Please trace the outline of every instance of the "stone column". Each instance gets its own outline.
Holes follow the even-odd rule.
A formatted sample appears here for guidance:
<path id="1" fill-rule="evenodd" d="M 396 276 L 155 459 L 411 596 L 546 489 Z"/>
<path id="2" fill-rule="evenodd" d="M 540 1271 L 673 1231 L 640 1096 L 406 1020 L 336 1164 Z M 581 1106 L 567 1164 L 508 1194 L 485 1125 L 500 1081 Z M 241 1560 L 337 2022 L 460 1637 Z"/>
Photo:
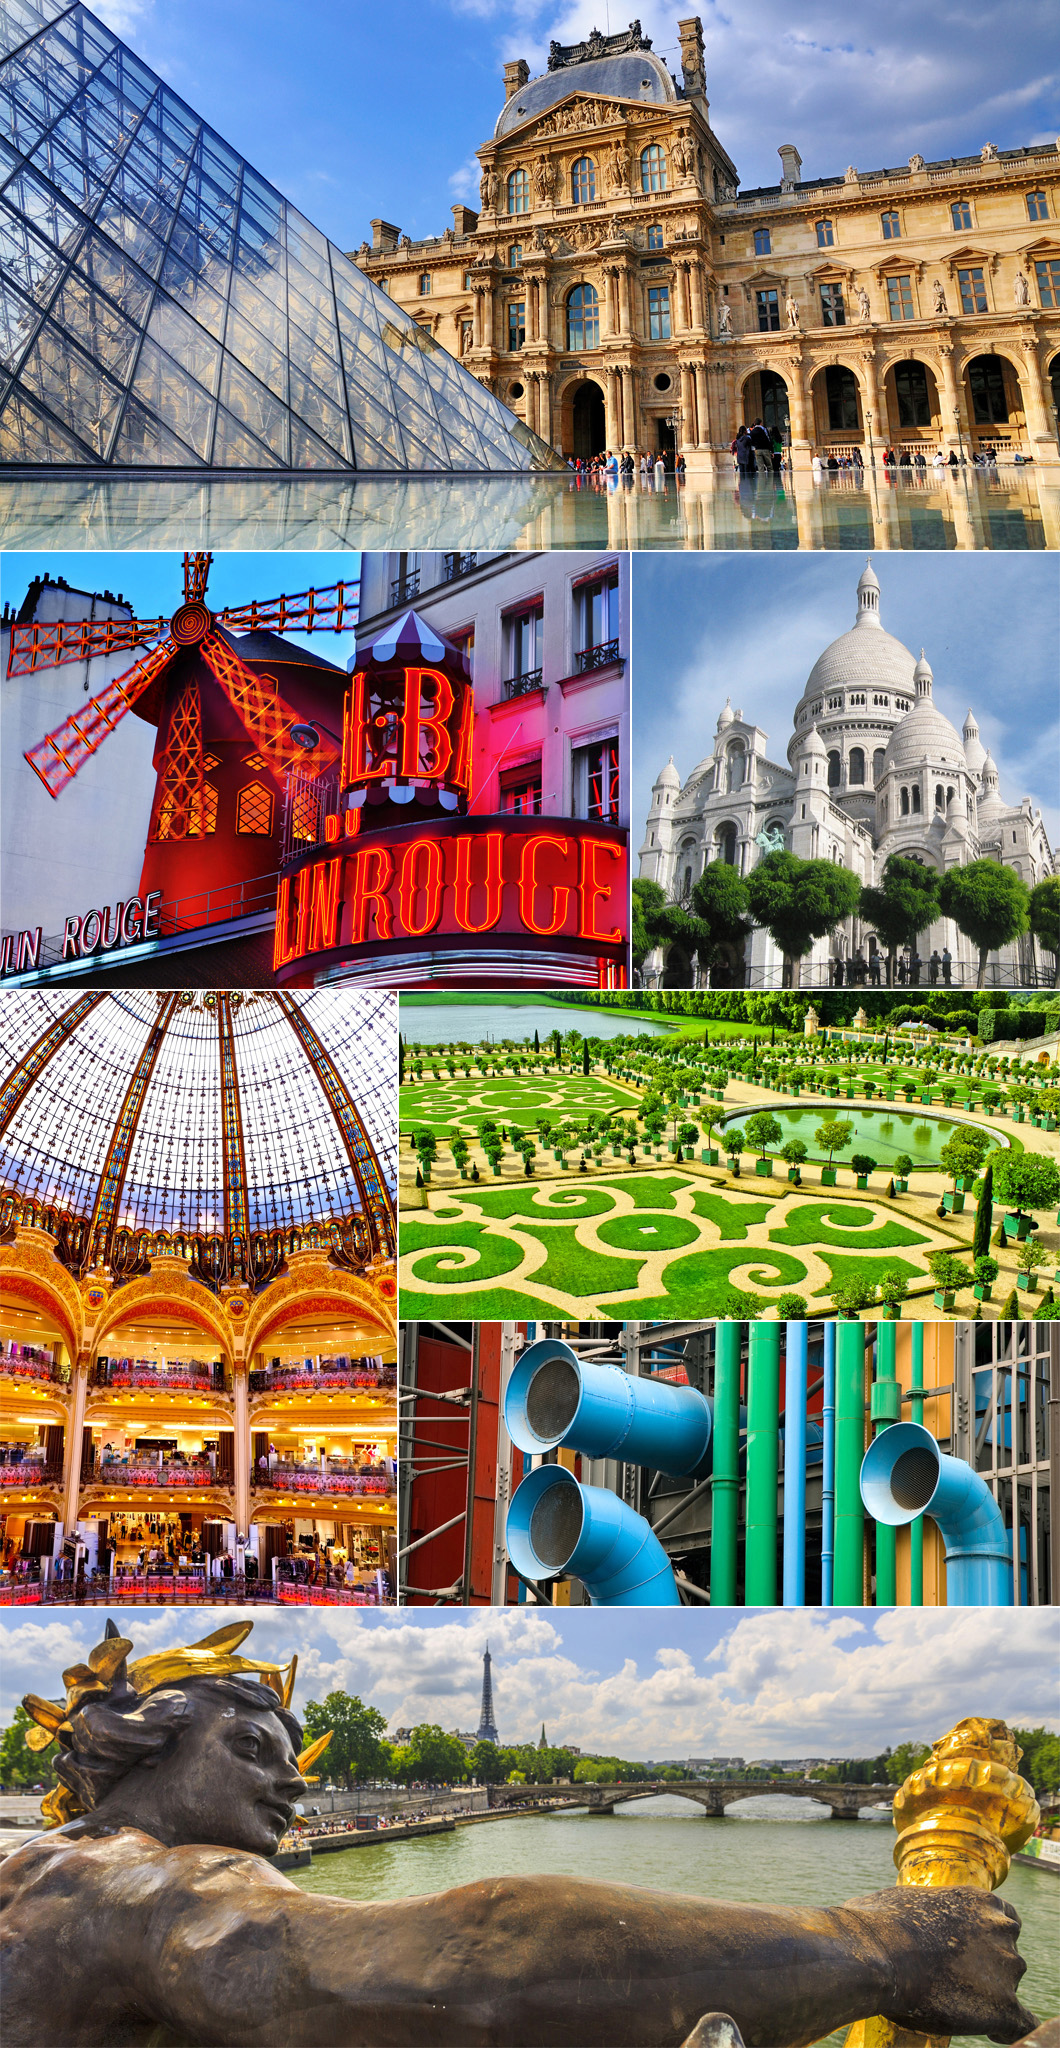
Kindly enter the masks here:
<path id="1" fill-rule="evenodd" d="M 637 444 L 634 374 L 631 368 L 623 367 L 620 372 L 622 392 L 623 436 L 623 446 L 633 449 Z"/>
<path id="2" fill-rule="evenodd" d="M 620 433 L 616 406 L 618 370 L 616 366 L 609 364 L 604 367 L 605 411 L 605 441 L 608 449 L 614 450 L 620 445 Z"/>
<path id="3" fill-rule="evenodd" d="M 250 1527 L 250 1447 L 248 1386 L 247 1369 L 244 1361 L 237 1361 L 234 1368 L 233 1422 L 234 1438 L 234 1506 L 237 1534 L 247 1535 Z"/>
<path id="4" fill-rule="evenodd" d="M 552 406 L 551 402 L 552 392 L 551 378 L 547 372 L 541 375 L 539 386 L 539 410 L 540 420 L 539 431 L 543 439 L 551 443 L 553 438 Z"/>
<path id="5" fill-rule="evenodd" d="M 806 417 L 806 395 L 803 382 L 803 368 L 801 356 L 794 356 L 786 362 L 791 430 L 791 452 L 793 469 L 809 469 L 810 451 L 807 438 Z"/>
<path id="6" fill-rule="evenodd" d="M 883 402 L 876 375 L 876 363 L 874 353 L 870 350 L 865 350 L 858 356 L 862 372 L 862 408 L 865 436 L 864 460 L 869 461 L 868 412 L 872 413 L 872 439 L 873 451 L 878 444 L 882 453 L 887 441 L 887 424 L 883 417 Z"/>
<path id="7" fill-rule="evenodd" d="M 702 362 L 697 362 L 694 367 L 698 421 L 697 446 L 702 447 L 709 445 L 711 437 L 706 365 Z"/>
<path id="8" fill-rule="evenodd" d="M 633 332 L 630 271 L 628 265 L 623 264 L 618 272 L 620 319 L 620 333 L 625 336 L 631 336 Z"/>
<path id="9" fill-rule="evenodd" d="M 691 294 L 692 292 L 691 323 L 695 331 L 704 332 L 705 324 L 701 266 L 698 261 L 694 261 L 690 268 Z"/>
<path id="10" fill-rule="evenodd" d="M 527 336 L 528 341 L 535 343 L 539 340 L 539 281 L 535 278 L 529 278 L 528 282 L 527 327 L 528 331 Z"/>
<path id="11" fill-rule="evenodd" d="M 672 326 L 675 332 L 686 333 L 690 324 L 687 311 L 688 301 L 688 265 L 685 260 L 674 266 L 673 315 Z"/>
<path id="12" fill-rule="evenodd" d="M 476 349 L 480 349 L 483 345 L 483 335 L 484 325 L 483 314 L 484 288 L 480 283 L 473 286 L 473 344 Z"/>
<path id="13" fill-rule="evenodd" d="M 72 1534 L 77 1523 L 80 1488 L 81 1445 L 86 1406 L 89 1353 L 84 1351 L 73 1364 L 71 1380 L 71 1399 L 67 1412 L 64 1447 L 63 1494 L 63 1518 L 66 1534 Z"/>
<path id="14" fill-rule="evenodd" d="M 1056 463 L 1059 458 L 1052 417 L 1044 395 L 1044 380 L 1034 335 L 1024 335 L 1021 340 L 1025 366 L 1019 380 L 1028 434 L 1035 460 Z"/>
<path id="15" fill-rule="evenodd" d="M 681 428 L 678 452 L 683 452 L 686 447 L 694 444 L 698 439 L 695 423 L 693 374 L 691 365 L 683 362 L 680 367 L 681 383 Z"/>
<path id="16" fill-rule="evenodd" d="M 939 346 L 939 357 L 942 376 L 942 434 L 944 447 L 959 451 L 960 439 L 954 414 L 959 414 L 962 430 L 967 426 L 963 397 L 958 387 L 953 364 L 953 343 L 946 343 Z"/>
<path id="17" fill-rule="evenodd" d="M 600 295 L 600 331 L 602 340 L 610 340 L 614 332 L 613 307 L 613 267 L 605 264 L 602 275 L 602 289 Z"/>

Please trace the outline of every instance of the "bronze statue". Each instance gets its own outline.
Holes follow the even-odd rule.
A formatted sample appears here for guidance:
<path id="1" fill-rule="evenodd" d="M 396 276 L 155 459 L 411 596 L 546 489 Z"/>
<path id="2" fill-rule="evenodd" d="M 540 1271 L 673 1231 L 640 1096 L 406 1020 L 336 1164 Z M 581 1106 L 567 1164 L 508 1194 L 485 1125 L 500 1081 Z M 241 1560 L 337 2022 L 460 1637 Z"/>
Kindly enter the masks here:
<path id="1" fill-rule="evenodd" d="M 301 1728 L 289 1710 L 295 1675 L 235 1654 L 251 1625 L 231 1624 L 195 1645 L 128 1663 L 131 1646 L 109 1623 L 103 1644 L 65 1675 L 66 1701 L 26 1700 L 38 1749 L 57 1739 L 59 1788 L 44 1802 L 53 1831 L 32 1839 L 0 1868 L 4 2048 L 480 2048 L 675 2048 L 687 2040 L 796 2048 L 871 2013 L 920 2032 L 982 2034 L 1011 2043 L 1036 2024 L 1019 2003 L 1018 1918 L 1008 1907 L 968 1885 L 941 1891 L 896 1888 L 831 1909 L 734 1906 L 627 1885 L 544 1877 L 490 1879 L 434 1896 L 367 1905 L 305 1893 L 269 1865 L 321 1742 L 301 1753 Z"/>

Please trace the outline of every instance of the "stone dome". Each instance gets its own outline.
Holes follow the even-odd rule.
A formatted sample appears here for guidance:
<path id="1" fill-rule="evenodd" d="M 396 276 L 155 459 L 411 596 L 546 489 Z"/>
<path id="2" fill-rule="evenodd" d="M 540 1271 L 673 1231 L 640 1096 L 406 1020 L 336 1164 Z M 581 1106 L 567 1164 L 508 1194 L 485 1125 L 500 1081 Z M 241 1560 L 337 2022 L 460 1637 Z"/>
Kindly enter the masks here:
<path id="1" fill-rule="evenodd" d="M 731 705 L 731 700 L 727 697 L 723 708 L 719 715 L 716 729 L 720 730 L 734 722 L 735 714 Z"/>
<path id="2" fill-rule="evenodd" d="M 795 725 L 799 725 L 799 713 L 809 700 L 822 693 L 849 685 L 912 693 L 915 664 L 913 654 L 881 625 L 879 610 L 880 586 L 870 563 L 860 576 L 857 588 L 858 608 L 854 626 L 834 641 L 819 656 L 812 669 L 795 714 Z"/>
<path id="3" fill-rule="evenodd" d="M 657 778 L 653 786 L 654 790 L 669 789 L 679 791 L 681 787 L 680 777 L 671 756 Z"/>
<path id="4" fill-rule="evenodd" d="M 901 719 L 893 731 L 884 756 L 883 772 L 911 773 L 925 767 L 967 771 L 963 743 L 955 728 L 934 702 L 931 692 L 932 673 L 922 656 L 917 666 L 918 696 L 913 708 Z"/>
<path id="5" fill-rule="evenodd" d="M 537 119 L 574 93 L 652 105 L 669 105 L 678 99 L 678 89 L 664 61 L 647 48 L 565 64 L 529 81 L 511 95 L 501 112 L 494 131 L 498 140 L 512 133 L 529 121 Z"/>
<path id="6" fill-rule="evenodd" d="M 988 816 L 999 813 L 1004 807 L 1000 796 L 998 771 L 989 750 L 985 756 L 982 772 L 982 794 L 979 799 L 976 812 L 981 825 Z"/>

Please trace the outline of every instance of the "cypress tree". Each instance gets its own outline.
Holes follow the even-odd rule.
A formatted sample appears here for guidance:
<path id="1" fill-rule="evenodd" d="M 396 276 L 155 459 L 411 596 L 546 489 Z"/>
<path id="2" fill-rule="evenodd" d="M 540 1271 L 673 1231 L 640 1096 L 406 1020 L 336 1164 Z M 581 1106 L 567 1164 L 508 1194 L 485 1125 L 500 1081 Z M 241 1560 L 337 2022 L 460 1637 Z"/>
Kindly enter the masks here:
<path id="1" fill-rule="evenodd" d="M 1018 1321 L 1022 1320 L 1017 1289 L 1013 1287 L 1001 1310 L 999 1321 Z"/>
<path id="2" fill-rule="evenodd" d="M 992 1164 L 988 1163 L 985 1170 L 982 1187 L 977 1204 L 973 1236 L 972 1251 L 973 1260 L 988 1253 L 989 1249 L 992 1224 Z"/>

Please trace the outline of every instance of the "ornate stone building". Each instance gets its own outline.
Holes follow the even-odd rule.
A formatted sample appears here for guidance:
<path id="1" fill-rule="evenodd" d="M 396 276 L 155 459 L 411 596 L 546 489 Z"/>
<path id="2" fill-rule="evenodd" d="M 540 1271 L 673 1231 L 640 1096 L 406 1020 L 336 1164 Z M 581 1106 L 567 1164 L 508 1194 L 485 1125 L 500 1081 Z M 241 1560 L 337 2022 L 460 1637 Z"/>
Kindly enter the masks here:
<path id="1" fill-rule="evenodd" d="M 882 447 L 1031 455 L 1039 465 L 1059 466 L 1056 405 L 1060 398 L 1060 145 L 1043 144 L 929 163 L 916 153 L 905 165 L 805 179 L 797 146 L 781 143 L 778 185 L 740 192 L 738 172 L 710 123 L 700 18 L 679 22 L 682 80 L 678 82 L 638 29 L 564 48 L 553 42 L 546 74 L 532 80 L 525 60 L 505 65 L 505 101 L 492 136 L 481 148 L 481 211 L 457 204 L 444 235 L 415 242 L 380 217 L 354 260 L 532 428 L 566 454 L 679 447 L 691 470 L 727 469 L 737 424 L 760 415 L 789 439 L 795 468 L 808 466 L 813 448 L 882 453 Z"/>
<path id="2" fill-rule="evenodd" d="M 855 625 L 828 646 L 815 663 L 795 708 L 785 766 L 768 757 L 768 734 L 726 700 L 707 754 L 683 781 L 671 758 L 656 779 L 640 857 L 640 876 L 659 884 L 672 902 L 690 903 L 692 890 L 709 861 L 724 860 L 746 875 L 766 851 L 783 848 L 801 858 L 830 859 L 850 869 L 865 886 L 878 885 L 892 853 L 917 859 L 941 872 L 989 856 L 1015 869 L 1029 888 L 1054 870 L 1042 817 L 1026 796 L 1017 806 L 1001 799 L 997 765 L 983 747 L 971 708 L 960 735 L 934 701 L 932 668 L 882 627 L 879 585 L 870 565 L 858 580 Z M 820 940 L 803 966 L 803 984 L 828 981 L 835 953 L 850 960 L 860 949 L 868 965 L 876 948 L 875 934 L 852 918 L 828 940 Z M 975 985 L 977 962 L 969 941 L 942 919 L 918 940 L 923 961 L 949 947 L 954 982 Z M 1027 939 L 991 958 L 991 980 L 998 986 L 1021 986 L 1038 975 L 1033 941 Z M 746 975 L 752 986 L 780 986 L 781 961 L 768 933 L 757 929 L 747 944 Z M 648 957 L 643 979 L 672 986 L 690 986 L 690 964 L 678 948 Z"/>

